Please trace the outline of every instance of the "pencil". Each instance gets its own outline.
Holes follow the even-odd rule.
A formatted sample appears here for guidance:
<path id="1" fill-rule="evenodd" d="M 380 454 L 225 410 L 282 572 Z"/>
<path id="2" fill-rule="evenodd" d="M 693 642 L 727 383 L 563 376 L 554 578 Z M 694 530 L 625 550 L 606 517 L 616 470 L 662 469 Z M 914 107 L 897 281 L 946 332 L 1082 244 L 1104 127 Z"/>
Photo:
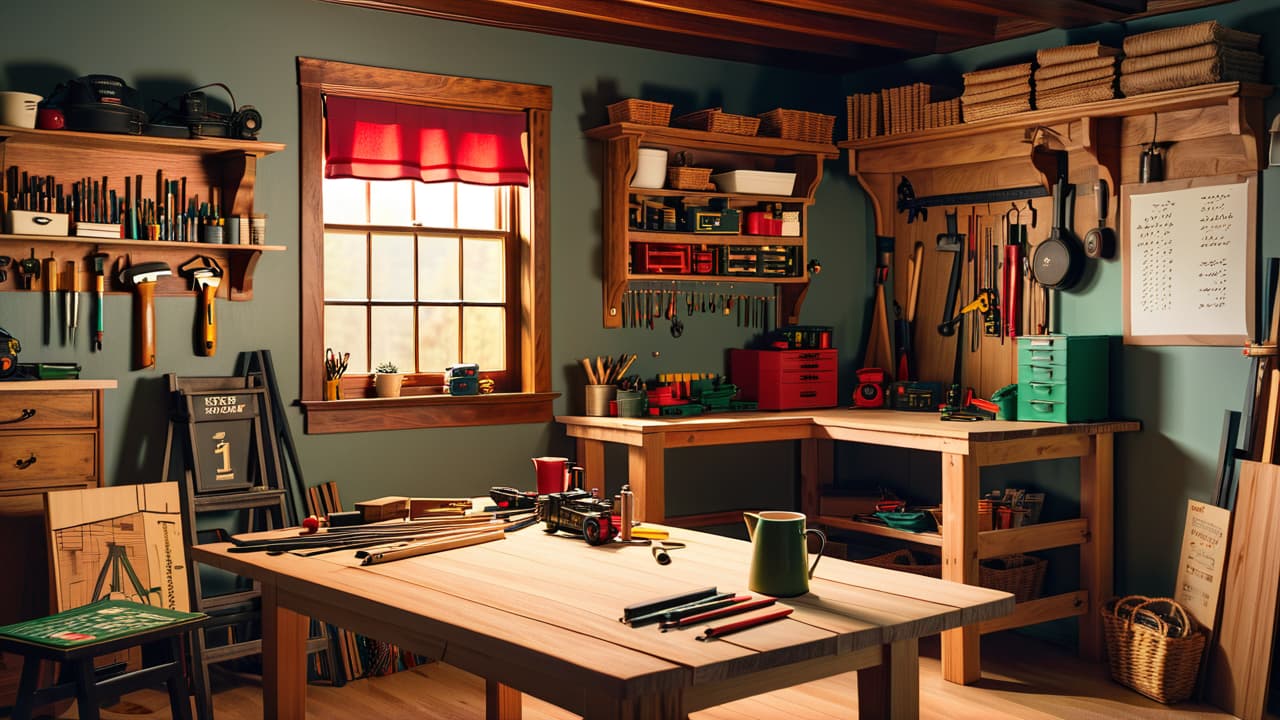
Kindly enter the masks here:
<path id="1" fill-rule="evenodd" d="M 786 608 L 774 612 L 749 618 L 725 625 L 709 627 L 697 639 L 702 641 L 719 638 L 724 636 L 784 618 L 793 612 L 793 608 Z"/>

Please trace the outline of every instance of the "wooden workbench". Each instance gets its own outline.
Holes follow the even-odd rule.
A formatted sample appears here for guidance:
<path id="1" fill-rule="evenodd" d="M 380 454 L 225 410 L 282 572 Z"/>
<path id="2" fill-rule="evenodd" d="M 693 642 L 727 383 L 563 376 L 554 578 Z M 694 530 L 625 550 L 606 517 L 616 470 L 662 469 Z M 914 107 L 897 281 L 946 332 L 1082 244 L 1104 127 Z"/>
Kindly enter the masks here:
<path id="1" fill-rule="evenodd" d="M 604 490 L 604 445 L 609 442 L 628 446 L 628 481 L 635 496 L 637 520 L 687 525 L 700 524 L 664 517 L 664 459 L 665 449 L 789 440 L 800 441 L 800 508 L 814 524 L 881 535 L 940 548 L 944 579 L 977 586 L 979 579 L 978 559 L 1072 545 L 1080 547 L 1080 589 L 1019 604 L 1010 617 L 943 632 L 943 677 L 952 682 L 968 684 L 980 678 L 979 634 L 1069 617 L 1079 618 L 1080 655 L 1096 662 L 1102 658 L 1102 632 L 1096 607 L 1113 594 L 1113 434 L 1141 429 L 1135 421 L 1063 424 L 1013 421 L 945 422 L 937 414 L 898 411 L 829 409 L 812 411 L 732 413 L 683 418 L 630 418 L 558 416 L 569 436 L 577 439 L 578 462 L 585 468 L 587 488 Z M 818 513 L 820 489 L 832 476 L 835 440 L 936 452 L 941 454 L 943 533 L 909 533 Z M 979 474 L 982 467 L 1071 457 L 1080 458 L 1080 518 L 978 533 Z"/>

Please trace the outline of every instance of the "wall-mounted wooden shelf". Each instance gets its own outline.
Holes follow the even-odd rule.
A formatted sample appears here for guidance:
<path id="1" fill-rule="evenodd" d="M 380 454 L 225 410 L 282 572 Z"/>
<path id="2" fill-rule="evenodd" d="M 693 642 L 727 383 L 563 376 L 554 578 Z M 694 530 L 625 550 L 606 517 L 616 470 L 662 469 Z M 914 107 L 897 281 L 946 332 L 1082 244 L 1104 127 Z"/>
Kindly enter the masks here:
<path id="1" fill-rule="evenodd" d="M 773 284 L 778 296 L 776 324 L 798 323 L 799 310 L 808 287 L 807 258 L 808 212 L 822 176 L 822 161 L 839 156 L 834 145 L 629 123 L 617 123 L 589 130 L 586 136 L 605 143 L 603 218 L 603 323 L 606 328 L 622 327 L 622 297 L 631 281 L 653 281 Z M 781 203 L 785 209 L 800 212 L 801 235 L 797 236 L 773 236 L 642 231 L 630 227 L 629 206 L 639 198 L 676 198 L 693 203 L 719 201 L 733 208 L 751 208 L 762 204 Z M 629 268 L 632 242 L 702 245 L 782 246 L 800 248 L 800 276 L 790 277 L 681 273 L 632 273 Z M 638 165 L 638 149 L 642 146 L 666 149 L 672 159 L 676 153 L 688 153 L 694 166 L 714 168 L 716 172 L 731 170 L 779 170 L 797 173 L 792 195 L 775 195 L 639 188 L 630 186 Z"/>
<path id="2" fill-rule="evenodd" d="M 71 184 L 80 178 L 107 179 L 111 186 L 122 190 L 127 178 L 143 175 L 143 198 L 153 198 L 158 171 L 168 180 L 187 179 L 188 192 L 207 201 L 215 188 L 220 198 L 220 214 L 225 217 L 250 217 L 254 211 L 254 191 L 258 159 L 284 149 L 283 144 L 222 138 L 167 138 L 103 133 L 39 130 L 0 125 L 0 172 L 13 165 L 34 175 L 53 175 L 69 194 Z M 72 287 L 66 261 L 75 261 L 81 289 L 88 291 L 93 287 L 93 265 L 88 256 L 99 252 L 108 253 L 108 276 L 122 257 L 133 263 L 160 261 L 168 263 L 175 274 L 157 281 L 156 294 L 164 295 L 191 294 L 190 281 L 178 275 L 178 267 L 199 255 L 211 256 L 225 271 L 218 296 L 235 301 L 252 299 L 252 274 L 262 253 L 285 250 L 284 246 L 134 240 L 60 236 L 0 234 L 0 253 L 16 259 L 34 256 L 42 260 L 52 256 L 59 261 L 60 289 Z M 0 283 L 0 291 L 19 289 L 17 274 L 10 266 L 7 280 Z M 108 292 L 129 292 L 112 277 L 107 283 Z M 32 286 L 32 290 L 44 290 L 43 278 Z"/>

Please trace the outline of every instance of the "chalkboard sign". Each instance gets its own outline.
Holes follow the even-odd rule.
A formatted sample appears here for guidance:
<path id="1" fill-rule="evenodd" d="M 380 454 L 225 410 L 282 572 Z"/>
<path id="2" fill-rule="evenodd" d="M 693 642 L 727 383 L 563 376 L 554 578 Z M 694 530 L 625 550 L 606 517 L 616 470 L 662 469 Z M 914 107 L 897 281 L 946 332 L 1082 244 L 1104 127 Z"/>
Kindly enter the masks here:
<path id="1" fill-rule="evenodd" d="M 193 461 L 194 489 L 197 494 L 249 490 L 264 478 L 261 420 L 263 390 L 259 388 L 182 393 Z"/>
<path id="2" fill-rule="evenodd" d="M 1257 173 L 1123 186 L 1124 341 L 1136 345 L 1242 345 L 1253 338 L 1256 246 Z"/>

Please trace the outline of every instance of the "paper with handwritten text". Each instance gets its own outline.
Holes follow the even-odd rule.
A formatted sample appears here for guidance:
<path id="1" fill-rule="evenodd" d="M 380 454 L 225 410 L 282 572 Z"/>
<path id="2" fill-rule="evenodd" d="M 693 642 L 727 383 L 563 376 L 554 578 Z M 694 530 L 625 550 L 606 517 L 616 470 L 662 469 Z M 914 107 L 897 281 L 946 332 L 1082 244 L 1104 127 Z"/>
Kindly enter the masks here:
<path id="1" fill-rule="evenodd" d="M 1246 335 L 1247 330 L 1248 214 L 1248 182 L 1132 195 L 1129 219 L 1129 306 L 1131 335 Z"/>

